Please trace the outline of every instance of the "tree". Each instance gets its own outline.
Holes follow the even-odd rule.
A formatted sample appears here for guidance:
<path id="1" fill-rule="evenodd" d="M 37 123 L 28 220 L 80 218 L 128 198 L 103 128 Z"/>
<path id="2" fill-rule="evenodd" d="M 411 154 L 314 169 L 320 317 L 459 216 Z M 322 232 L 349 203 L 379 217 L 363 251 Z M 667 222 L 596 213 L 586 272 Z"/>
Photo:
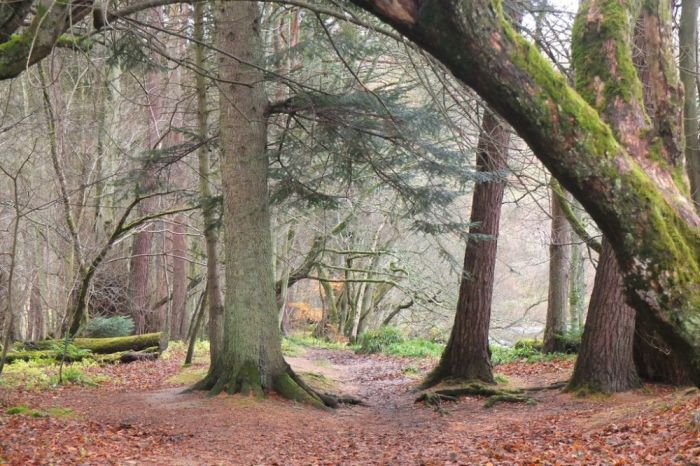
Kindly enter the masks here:
<path id="1" fill-rule="evenodd" d="M 505 183 L 497 177 L 506 167 L 511 131 L 487 108 L 482 118 L 481 131 L 476 160 L 477 171 L 491 173 L 496 179 L 478 184 L 475 189 L 471 206 L 469 238 L 467 242 L 455 320 L 449 340 L 438 365 L 424 382 L 424 386 L 431 386 L 447 378 L 484 381 L 494 383 L 489 350 L 489 331 L 500 215 Z"/>
<path id="2" fill-rule="evenodd" d="M 458 78 L 474 89 L 508 121 L 558 180 L 585 208 L 607 236 L 616 254 L 623 275 L 627 298 L 637 311 L 650 318 L 689 368 L 694 382 L 700 385 L 700 264 L 700 220 L 683 192 L 683 182 L 656 157 L 672 149 L 647 129 L 639 79 L 632 63 L 632 31 L 638 11 L 635 4 L 605 0 L 583 1 L 574 27 L 573 42 L 577 87 L 596 107 L 589 105 L 580 94 L 573 90 L 532 45 L 517 34 L 505 19 L 500 2 L 488 1 L 430 0 L 419 3 L 409 0 L 389 4 L 375 0 L 354 0 L 357 4 L 377 15 L 441 60 Z M 649 18 L 666 27 L 671 23 L 668 8 L 657 8 Z M 607 121 L 620 123 L 616 131 L 603 121 L 601 114 L 608 114 Z M 662 53 L 671 56 L 670 44 L 663 44 Z M 662 68 L 672 80 L 675 70 Z M 663 134 L 674 134 L 672 124 Z"/>
<path id="3" fill-rule="evenodd" d="M 679 64 L 680 76 L 685 92 L 683 104 L 685 147 L 685 159 L 690 182 L 691 194 L 696 205 L 700 210 L 700 136 L 698 124 L 698 92 L 696 80 L 698 69 L 697 57 L 698 51 L 698 37 L 697 33 L 698 9 L 699 4 L 698 0 L 683 0 L 679 28 Z"/>
<path id="4" fill-rule="evenodd" d="M 566 331 L 566 320 L 569 301 L 569 286 L 571 229 L 563 211 L 562 202 L 566 202 L 566 199 L 560 200 L 552 188 L 551 200 L 551 224 L 549 278 L 549 284 L 546 319 L 546 323 L 543 342 L 543 352 L 550 353 L 563 351 L 565 346 L 564 335 Z"/>
<path id="5" fill-rule="evenodd" d="M 220 83 L 220 114 L 219 127 L 223 156 L 222 172 L 223 184 L 224 224 L 226 244 L 226 287 L 223 326 L 223 341 L 219 354 L 215 355 L 207 376 L 194 387 L 215 394 L 224 391 L 230 393 L 259 394 L 273 390 L 291 399 L 323 405 L 321 398 L 295 375 L 283 358 L 277 317 L 268 198 L 267 120 L 266 116 L 267 104 L 261 68 L 263 48 L 260 33 L 260 8 L 254 2 L 219 2 L 215 7 L 216 46 L 221 52 L 218 59 Z"/>
<path id="6" fill-rule="evenodd" d="M 612 249 L 608 241 L 604 240 L 596 274 L 595 281 L 579 353 L 573 374 L 568 387 L 571 390 L 585 389 L 604 392 L 620 392 L 639 386 L 640 382 L 632 356 L 632 348 L 635 325 L 634 311 L 625 301 L 621 275 Z"/>

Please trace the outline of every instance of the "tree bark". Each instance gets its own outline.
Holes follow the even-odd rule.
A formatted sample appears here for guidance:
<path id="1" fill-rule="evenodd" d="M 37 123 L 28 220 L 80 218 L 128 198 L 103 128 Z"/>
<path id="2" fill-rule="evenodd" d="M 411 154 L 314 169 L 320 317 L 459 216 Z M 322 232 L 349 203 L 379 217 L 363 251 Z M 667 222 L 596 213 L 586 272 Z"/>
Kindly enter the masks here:
<path id="1" fill-rule="evenodd" d="M 565 348 L 564 334 L 566 333 L 566 319 L 569 302 L 569 285 L 571 228 L 563 212 L 560 199 L 552 191 L 551 198 L 551 224 L 549 278 L 548 302 L 543 347 L 544 353 L 562 352 Z"/>
<path id="2" fill-rule="evenodd" d="M 610 243 L 604 239 L 602 252 L 599 261 L 581 345 L 572 378 L 569 384 L 569 390 L 586 389 L 608 393 L 624 391 L 639 386 L 640 382 L 632 357 L 632 347 L 635 325 L 635 311 L 626 303 L 621 275 Z"/>
<path id="3" fill-rule="evenodd" d="M 448 343 L 437 366 L 424 382 L 424 386 L 432 386 L 447 378 L 483 381 L 489 383 L 494 383 L 488 342 L 494 277 L 501 208 L 505 184 L 504 180 L 496 179 L 476 185 L 471 206 L 469 237 L 467 242 L 455 320 Z M 506 169 L 510 138 L 509 129 L 487 108 L 482 119 L 476 162 L 477 171 L 495 173 Z M 485 239 L 480 235 L 489 235 L 490 239 Z"/>

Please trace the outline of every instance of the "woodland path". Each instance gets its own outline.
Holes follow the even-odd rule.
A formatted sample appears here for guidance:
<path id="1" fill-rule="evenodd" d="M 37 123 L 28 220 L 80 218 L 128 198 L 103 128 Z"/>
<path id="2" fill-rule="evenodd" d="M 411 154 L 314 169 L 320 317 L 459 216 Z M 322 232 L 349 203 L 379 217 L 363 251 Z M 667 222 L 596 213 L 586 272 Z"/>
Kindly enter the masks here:
<path id="1" fill-rule="evenodd" d="M 317 386 L 361 397 L 368 404 L 323 411 L 272 397 L 262 401 L 240 396 L 209 397 L 201 393 L 183 393 L 183 376 L 171 377 L 180 370 L 178 361 L 141 362 L 112 368 L 111 381 L 96 388 L 63 388 L 50 392 L 19 392 L 1 395 L 3 407 L 21 403 L 34 407 L 58 406 L 71 408 L 75 414 L 65 418 L 17 416 L 0 416 L 0 452 L 9 464 L 145 464 L 150 465 L 357 464 L 700 464 L 700 435 L 689 416 L 700 409 L 698 391 L 651 387 L 614 397 L 581 399 L 555 391 L 537 392 L 538 404 L 500 404 L 487 410 L 479 398 L 463 398 L 457 403 L 444 404 L 440 411 L 413 402 L 418 378 L 405 373 L 424 372 L 436 361 L 357 355 L 349 351 L 309 349 L 305 354 L 288 358 L 291 365 Z M 530 364 L 516 363 L 496 368 L 517 386 L 540 385 L 566 379 L 571 369 L 571 362 Z M 196 379 L 204 368 L 201 364 L 187 370 Z M 22 441 L 31 443 L 30 447 L 16 445 Z"/>

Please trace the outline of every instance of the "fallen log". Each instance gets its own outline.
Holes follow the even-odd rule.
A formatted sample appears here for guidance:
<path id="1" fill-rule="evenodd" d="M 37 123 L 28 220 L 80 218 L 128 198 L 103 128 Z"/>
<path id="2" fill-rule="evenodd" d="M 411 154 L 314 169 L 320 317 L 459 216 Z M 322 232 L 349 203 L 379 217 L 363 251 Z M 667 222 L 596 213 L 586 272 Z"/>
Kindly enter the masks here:
<path id="1" fill-rule="evenodd" d="M 146 334 L 120 337 L 104 338 L 77 338 L 69 343 L 79 349 L 86 349 L 96 354 L 108 354 L 126 351 L 141 351 L 151 347 L 159 346 L 161 332 Z M 55 351 L 63 346 L 65 341 L 61 340 L 44 340 L 33 342 L 29 342 L 19 343 L 15 345 L 15 352 L 26 352 L 35 350 L 50 351 Z"/>

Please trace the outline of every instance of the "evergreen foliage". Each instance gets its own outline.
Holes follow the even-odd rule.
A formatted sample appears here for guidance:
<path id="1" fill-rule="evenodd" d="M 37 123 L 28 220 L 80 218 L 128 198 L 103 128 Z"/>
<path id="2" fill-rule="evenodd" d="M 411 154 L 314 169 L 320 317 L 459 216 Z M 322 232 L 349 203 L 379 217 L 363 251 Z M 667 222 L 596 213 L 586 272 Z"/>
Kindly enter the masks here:
<path id="1" fill-rule="evenodd" d="M 131 335 L 134 329 L 134 322 L 132 318 L 128 316 L 115 316 L 113 317 L 95 317 L 88 323 L 84 332 L 86 337 L 97 338 L 106 338 L 126 336 Z"/>

